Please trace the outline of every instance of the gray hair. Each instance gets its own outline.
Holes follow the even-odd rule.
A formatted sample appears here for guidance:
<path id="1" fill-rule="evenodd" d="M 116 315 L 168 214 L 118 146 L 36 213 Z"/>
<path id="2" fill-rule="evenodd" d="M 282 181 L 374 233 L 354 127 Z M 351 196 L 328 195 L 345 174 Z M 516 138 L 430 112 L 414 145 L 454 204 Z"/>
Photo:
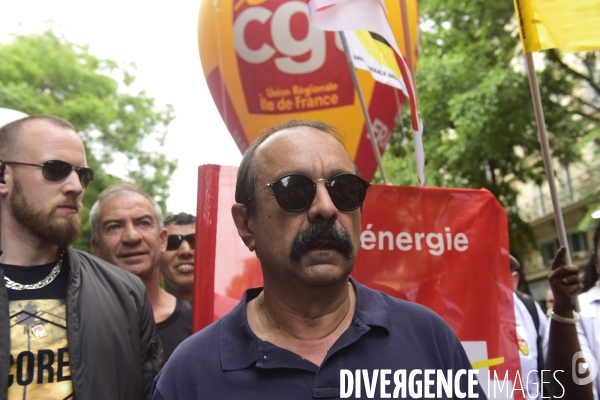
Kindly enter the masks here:
<path id="1" fill-rule="evenodd" d="M 249 216 L 254 213 L 255 203 L 255 198 L 249 199 L 254 195 L 256 182 L 258 173 L 255 161 L 254 161 L 257 149 L 271 136 L 280 131 L 292 128 L 301 127 L 306 127 L 321 131 L 331 135 L 334 138 L 345 148 L 343 137 L 337 128 L 320 121 L 308 121 L 296 119 L 290 119 L 280 124 L 276 124 L 266 129 L 248 148 L 244 154 L 238 170 L 235 195 L 235 201 L 245 205 Z M 358 169 L 353 162 L 356 174 L 360 176 Z"/>
<path id="2" fill-rule="evenodd" d="M 158 203 L 139 186 L 131 183 L 123 182 L 118 184 L 117 184 L 110 187 L 101 192 L 91 209 L 90 214 L 90 220 L 93 238 L 98 241 L 99 237 L 99 220 L 100 208 L 103 202 L 115 195 L 125 193 L 136 193 L 142 196 L 149 201 L 153 208 L 160 233 L 164 228 L 162 211 Z"/>

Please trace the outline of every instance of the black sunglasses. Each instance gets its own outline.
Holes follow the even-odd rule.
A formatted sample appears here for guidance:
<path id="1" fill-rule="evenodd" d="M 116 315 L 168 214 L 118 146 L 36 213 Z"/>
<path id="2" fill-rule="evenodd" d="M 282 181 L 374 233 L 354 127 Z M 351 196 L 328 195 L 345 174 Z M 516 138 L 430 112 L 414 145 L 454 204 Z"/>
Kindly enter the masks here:
<path id="1" fill-rule="evenodd" d="M 285 210 L 291 212 L 299 212 L 304 210 L 312 204 L 316 195 L 316 183 L 324 180 L 326 188 L 333 203 L 339 210 L 350 211 L 357 209 L 361 206 L 365 198 L 367 190 L 370 184 L 354 174 L 341 174 L 334 177 L 329 181 L 323 178 L 313 181 L 306 176 L 294 174 L 289 174 L 273 182 L 267 184 L 247 200 L 244 204 L 246 204 L 265 188 L 270 187 L 273 189 L 277 203 Z"/>
<path id="2" fill-rule="evenodd" d="M 81 184 L 83 188 L 87 188 L 94 178 L 94 173 L 92 169 L 87 167 L 75 166 L 67 162 L 59 160 L 49 160 L 42 164 L 37 164 L 8 161 L 4 161 L 0 160 L 1 163 L 9 165 L 11 164 L 18 165 L 33 166 L 42 168 L 42 176 L 47 180 L 53 182 L 58 182 L 66 179 L 73 170 L 75 170 L 79 178 Z"/>
<path id="3" fill-rule="evenodd" d="M 168 235 L 167 246 L 166 250 L 169 251 L 176 250 L 180 247 L 182 242 L 185 240 L 188 242 L 191 249 L 194 249 L 195 243 L 195 233 L 185 235 Z"/>

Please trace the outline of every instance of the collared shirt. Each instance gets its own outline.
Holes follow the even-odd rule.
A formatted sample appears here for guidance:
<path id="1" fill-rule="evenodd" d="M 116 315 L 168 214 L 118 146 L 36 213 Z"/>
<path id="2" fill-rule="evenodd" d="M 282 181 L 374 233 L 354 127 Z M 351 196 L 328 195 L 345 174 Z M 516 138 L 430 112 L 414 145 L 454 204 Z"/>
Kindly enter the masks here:
<path id="1" fill-rule="evenodd" d="M 528 310 L 523 302 L 513 293 L 514 308 L 515 312 L 516 328 L 520 360 L 521 364 L 521 376 L 527 400 L 534 400 L 542 397 L 539 380 L 538 370 L 542 370 L 544 366 L 538 366 L 538 354 L 537 341 L 538 335 L 543 339 L 547 328 L 547 319 L 536 301 L 535 305 L 540 323 L 538 332 L 536 330 L 534 322 Z M 544 392 L 544 396 L 548 393 Z"/>
<path id="2" fill-rule="evenodd" d="M 155 381 L 153 399 L 161 400 L 184 399 L 299 399 L 340 398 L 342 370 L 348 370 L 343 390 L 354 390 L 350 398 L 356 398 L 358 387 L 362 398 L 374 398 L 367 392 L 373 389 L 375 398 L 391 396 L 396 388 L 394 373 L 401 380 L 403 370 L 406 375 L 406 396 L 411 398 L 408 388 L 409 375 L 414 371 L 416 380 L 424 381 L 425 370 L 453 371 L 468 370 L 471 366 L 461 344 L 455 334 L 441 318 L 423 306 L 396 299 L 361 285 L 351 278 L 356 294 L 356 310 L 351 324 L 333 345 L 320 367 L 292 352 L 260 339 L 250 329 L 246 314 L 246 303 L 260 293 L 262 288 L 247 290 L 241 302 L 227 315 L 185 341 L 179 346 Z M 458 392 L 467 392 L 467 378 L 463 374 Z M 486 397 L 478 384 L 474 388 L 480 399 Z M 432 376 L 435 384 L 427 389 L 436 395 L 435 376 Z M 354 385 L 349 385 L 350 374 Z M 421 398 L 425 397 L 424 384 Z M 455 398 L 441 396 L 435 398 Z"/>
<path id="3" fill-rule="evenodd" d="M 584 354 L 586 361 L 590 366 L 590 371 L 598 371 L 598 363 L 600 363 L 600 281 L 598 281 L 595 286 L 578 296 L 578 300 L 580 305 L 580 321 L 577 325 L 578 336 L 581 348 Z M 600 393 L 600 378 L 596 375 L 594 381 L 594 395 L 596 400 L 599 399 L 598 393 Z"/>

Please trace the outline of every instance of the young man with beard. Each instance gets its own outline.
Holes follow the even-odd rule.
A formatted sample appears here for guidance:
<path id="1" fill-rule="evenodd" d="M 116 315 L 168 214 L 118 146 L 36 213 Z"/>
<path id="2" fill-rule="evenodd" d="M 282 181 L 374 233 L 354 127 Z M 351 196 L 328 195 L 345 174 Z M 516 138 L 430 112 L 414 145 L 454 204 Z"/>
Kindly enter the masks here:
<path id="1" fill-rule="evenodd" d="M 194 260 L 195 228 L 196 216 L 181 212 L 167 217 L 163 222 L 168 234 L 166 250 L 161 254 L 160 267 L 160 272 L 163 278 L 164 286 L 166 291 L 178 298 L 189 302 L 193 301 L 194 273 Z"/>
<path id="2" fill-rule="evenodd" d="M 100 194 L 90 213 L 90 218 L 93 236 L 91 243 L 96 255 L 139 277 L 144 284 L 148 292 L 155 320 L 167 360 L 179 344 L 191 335 L 191 304 L 174 297 L 159 286 L 159 265 L 161 253 L 167 248 L 167 231 L 163 226 L 161 209 L 157 203 L 138 186 L 127 183 L 121 183 L 108 188 Z"/>
<path id="3" fill-rule="evenodd" d="M 93 179 L 95 173 L 87 167 L 84 146 L 70 123 L 55 116 L 34 115 L 10 123 L 0 129 L 0 202 L 1 224 L 0 290 L 0 399 L 33 398 L 128 399 L 146 399 L 150 396 L 151 382 L 161 367 L 163 356 L 148 297 L 139 279 L 97 258 L 68 247 L 81 232 L 82 195 Z"/>
<path id="4" fill-rule="evenodd" d="M 247 290 L 241 302 L 228 314 L 192 337 L 179 347 L 156 379 L 153 399 L 293 399 L 340 398 L 346 390 L 341 384 L 346 372 L 357 376 L 355 381 L 368 398 L 366 386 L 361 383 L 359 372 L 374 378 L 370 386 L 379 397 L 390 397 L 395 385 L 396 373 L 408 375 L 414 371 L 450 371 L 462 375 L 454 393 L 474 392 L 480 398 L 486 398 L 478 383 L 465 375 L 471 367 L 462 345 L 450 327 L 439 317 L 423 306 L 396 299 L 363 286 L 350 277 L 360 244 L 361 209 L 369 184 L 359 177 L 355 166 L 333 128 L 320 122 L 293 120 L 271 129 L 253 143 L 245 153 L 239 169 L 232 215 L 240 237 L 248 248 L 255 252 L 261 263 L 265 287 Z M 377 379 L 380 371 L 388 371 L 387 378 Z"/>

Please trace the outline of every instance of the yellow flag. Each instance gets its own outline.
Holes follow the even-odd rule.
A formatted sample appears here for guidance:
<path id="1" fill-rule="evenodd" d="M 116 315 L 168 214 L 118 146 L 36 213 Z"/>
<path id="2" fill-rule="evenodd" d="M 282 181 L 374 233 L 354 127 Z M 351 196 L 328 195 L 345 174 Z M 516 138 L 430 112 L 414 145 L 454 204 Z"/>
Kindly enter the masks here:
<path id="1" fill-rule="evenodd" d="M 553 48 L 557 48 L 565 52 L 573 52 L 588 51 L 600 49 L 600 0 L 513 0 L 519 24 L 520 37 L 526 53 Z"/>
<path id="2" fill-rule="evenodd" d="M 394 51 L 390 45 L 384 38 L 377 34 L 372 32 L 361 30 L 344 32 L 348 45 L 353 63 L 355 67 L 365 70 L 370 71 L 374 79 L 382 83 L 400 89 L 408 98 L 408 93 L 406 87 L 402 78 L 400 69 L 394 55 Z"/>

